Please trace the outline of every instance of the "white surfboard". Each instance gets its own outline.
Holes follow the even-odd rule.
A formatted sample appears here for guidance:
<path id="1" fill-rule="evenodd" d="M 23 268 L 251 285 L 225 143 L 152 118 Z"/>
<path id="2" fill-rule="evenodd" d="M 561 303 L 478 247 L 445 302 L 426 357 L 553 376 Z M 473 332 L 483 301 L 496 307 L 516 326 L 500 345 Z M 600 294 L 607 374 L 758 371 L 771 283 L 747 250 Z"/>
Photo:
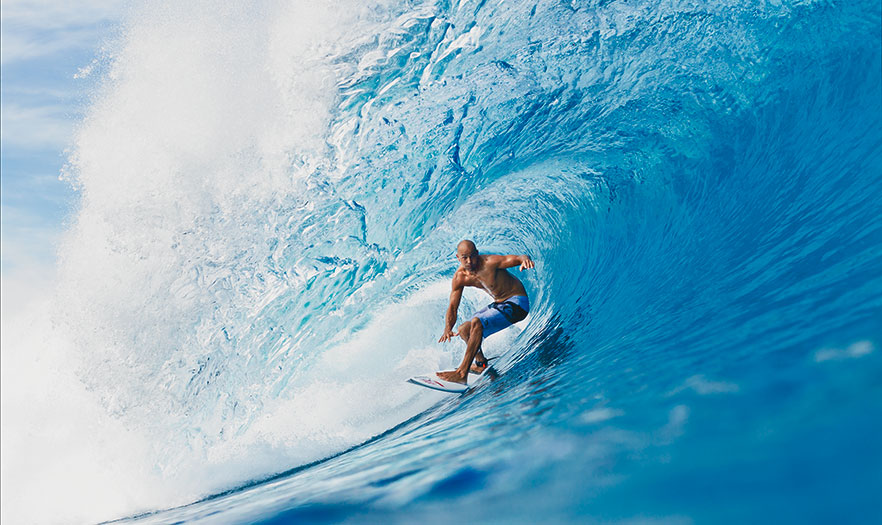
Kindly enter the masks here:
<path id="1" fill-rule="evenodd" d="M 462 393 L 474 386 L 479 379 L 493 367 L 489 365 L 480 374 L 476 374 L 470 371 L 469 376 L 478 376 L 469 384 L 464 384 L 447 381 L 440 378 L 435 374 L 413 376 L 406 381 L 419 386 L 450 393 Z M 488 358 L 488 362 L 496 358 Z"/>
<path id="2" fill-rule="evenodd" d="M 461 393 L 466 391 L 469 387 L 469 385 L 452 382 L 441 379 L 434 374 L 410 377 L 407 381 L 413 384 L 440 391 L 451 393 Z"/>

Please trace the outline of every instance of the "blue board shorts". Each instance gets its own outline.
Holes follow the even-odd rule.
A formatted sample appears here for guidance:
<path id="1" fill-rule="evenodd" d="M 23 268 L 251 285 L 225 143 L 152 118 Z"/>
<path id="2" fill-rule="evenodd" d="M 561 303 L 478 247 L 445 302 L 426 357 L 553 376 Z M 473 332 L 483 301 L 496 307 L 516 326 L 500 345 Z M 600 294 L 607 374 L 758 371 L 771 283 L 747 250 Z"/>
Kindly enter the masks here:
<path id="1" fill-rule="evenodd" d="M 485 338 L 524 319 L 527 315 L 529 311 L 529 299 L 525 296 L 514 296 L 504 301 L 492 303 L 476 312 L 471 318 L 478 318 L 483 327 L 483 337 Z"/>

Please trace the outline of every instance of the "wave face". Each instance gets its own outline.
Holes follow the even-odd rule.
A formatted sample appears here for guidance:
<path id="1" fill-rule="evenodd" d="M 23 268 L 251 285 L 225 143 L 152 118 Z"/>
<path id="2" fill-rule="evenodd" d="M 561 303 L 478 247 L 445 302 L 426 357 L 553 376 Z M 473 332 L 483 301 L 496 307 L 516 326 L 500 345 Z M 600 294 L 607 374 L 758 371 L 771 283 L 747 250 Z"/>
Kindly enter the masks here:
<path id="1" fill-rule="evenodd" d="M 210 1 L 160 4 L 134 11 L 100 68 L 101 80 L 71 154 L 67 175 L 81 189 L 82 201 L 60 254 L 59 320 L 75 350 L 79 378 L 126 434 L 137 435 L 144 469 L 127 473 L 134 484 L 162 486 L 152 499 L 133 504 L 128 514 L 214 498 L 140 518 L 236 521 L 381 519 L 408 523 L 465 507 L 479 521 L 656 520 L 677 522 L 872 521 L 882 468 L 882 351 L 882 82 L 878 2 L 555 2 L 264 2 L 247 8 Z M 522 275 L 534 308 L 526 322 L 486 341 L 487 355 L 498 355 L 498 377 L 460 398 L 406 385 L 409 376 L 451 366 L 461 358 L 462 343 L 438 344 L 458 240 L 472 238 L 483 253 L 529 253 L 538 265 Z M 488 301 L 478 292 L 466 295 L 460 319 Z"/>

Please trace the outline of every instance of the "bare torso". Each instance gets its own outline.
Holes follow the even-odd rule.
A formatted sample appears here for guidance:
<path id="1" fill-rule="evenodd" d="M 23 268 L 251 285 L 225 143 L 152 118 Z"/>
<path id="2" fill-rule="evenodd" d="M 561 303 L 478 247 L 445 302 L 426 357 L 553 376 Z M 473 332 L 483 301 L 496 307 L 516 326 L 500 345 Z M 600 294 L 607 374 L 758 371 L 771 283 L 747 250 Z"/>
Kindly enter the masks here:
<path id="1" fill-rule="evenodd" d="M 457 271 L 454 277 L 461 285 L 481 288 L 491 295 L 497 303 L 518 295 L 527 296 L 526 291 L 521 281 L 512 275 L 505 269 L 493 264 L 488 264 L 486 256 L 481 256 L 482 263 L 477 270 L 473 272 L 461 267 Z"/>

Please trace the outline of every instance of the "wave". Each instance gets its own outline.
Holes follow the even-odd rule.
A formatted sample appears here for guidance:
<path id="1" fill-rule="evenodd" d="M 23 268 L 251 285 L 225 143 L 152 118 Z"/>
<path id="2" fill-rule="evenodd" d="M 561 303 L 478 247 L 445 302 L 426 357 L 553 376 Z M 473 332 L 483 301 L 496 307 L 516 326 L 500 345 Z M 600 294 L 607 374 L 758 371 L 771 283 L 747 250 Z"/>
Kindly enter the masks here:
<path id="1" fill-rule="evenodd" d="M 450 461 L 465 451 L 453 445 L 428 453 L 406 422 L 432 414 L 434 430 L 454 441 L 474 431 L 488 440 L 485 452 L 498 462 L 560 441 L 570 459 L 541 453 L 510 486 L 479 470 L 473 488 L 509 496 L 537 485 L 536 495 L 571 483 L 580 475 L 565 461 L 596 471 L 627 452 L 665 449 L 677 474 L 690 469 L 681 448 L 709 442 L 719 428 L 690 395 L 729 395 L 724 421 L 749 420 L 739 438 L 766 419 L 802 412 L 812 380 L 823 390 L 851 378 L 842 403 L 880 388 L 852 370 L 824 375 L 804 361 L 820 345 L 878 344 L 882 261 L 879 191 L 882 186 L 882 93 L 878 5 L 852 3 L 503 2 L 260 3 L 257 8 L 204 1 L 135 8 L 105 62 L 65 172 L 82 197 L 59 256 L 59 285 L 54 316 L 81 381 L 119 436 L 138 436 L 137 464 L 119 473 L 160 490 L 103 507 L 116 515 L 180 504 L 336 454 L 371 439 L 370 454 L 350 454 L 329 471 L 341 479 L 387 455 L 402 465 Z M 462 348 L 435 344 L 442 326 L 455 245 L 462 238 L 473 238 L 483 253 L 531 253 L 538 268 L 523 275 L 534 308 L 524 329 L 487 340 L 487 352 L 500 355 L 501 385 L 461 403 L 404 384 L 405 377 L 454 364 Z M 394 499 L 400 488 L 379 490 L 398 508 L 420 498 L 438 501 L 465 495 L 435 488 Z M 571 518 L 594 493 L 587 489 L 554 499 Z M 625 495 L 656 483 L 625 461 Z M 545 429 L 536 438 L 510 439 L 489 431 L 493 424 L 516 436 L 529 424 Z M 301 486 L 299 501 L 349 501 L 345 493 L 312 493 Z M 773 428 L 802 437 L 814 423 L 785 422 Z M 775 396 L 782 374 L 789 375 L 795 392 L 788 402 Z M 714 516 L 709 509 L 680 501 L 691 516 Z M 860 352 L 865 366 L 880 370 L 876 352 Z M 727 461 L 710 453 L 710 472 L 724 471 Z M 503 419 L 478 409 L 489 405 L 513 414 Z M 584 429 L 597 423 L 606 434 L 593 441 Z M 650 498 L 646 508 L 663 515 L 670 509 Z M 469 294 L 461 315 L 485 299 Z"/>

